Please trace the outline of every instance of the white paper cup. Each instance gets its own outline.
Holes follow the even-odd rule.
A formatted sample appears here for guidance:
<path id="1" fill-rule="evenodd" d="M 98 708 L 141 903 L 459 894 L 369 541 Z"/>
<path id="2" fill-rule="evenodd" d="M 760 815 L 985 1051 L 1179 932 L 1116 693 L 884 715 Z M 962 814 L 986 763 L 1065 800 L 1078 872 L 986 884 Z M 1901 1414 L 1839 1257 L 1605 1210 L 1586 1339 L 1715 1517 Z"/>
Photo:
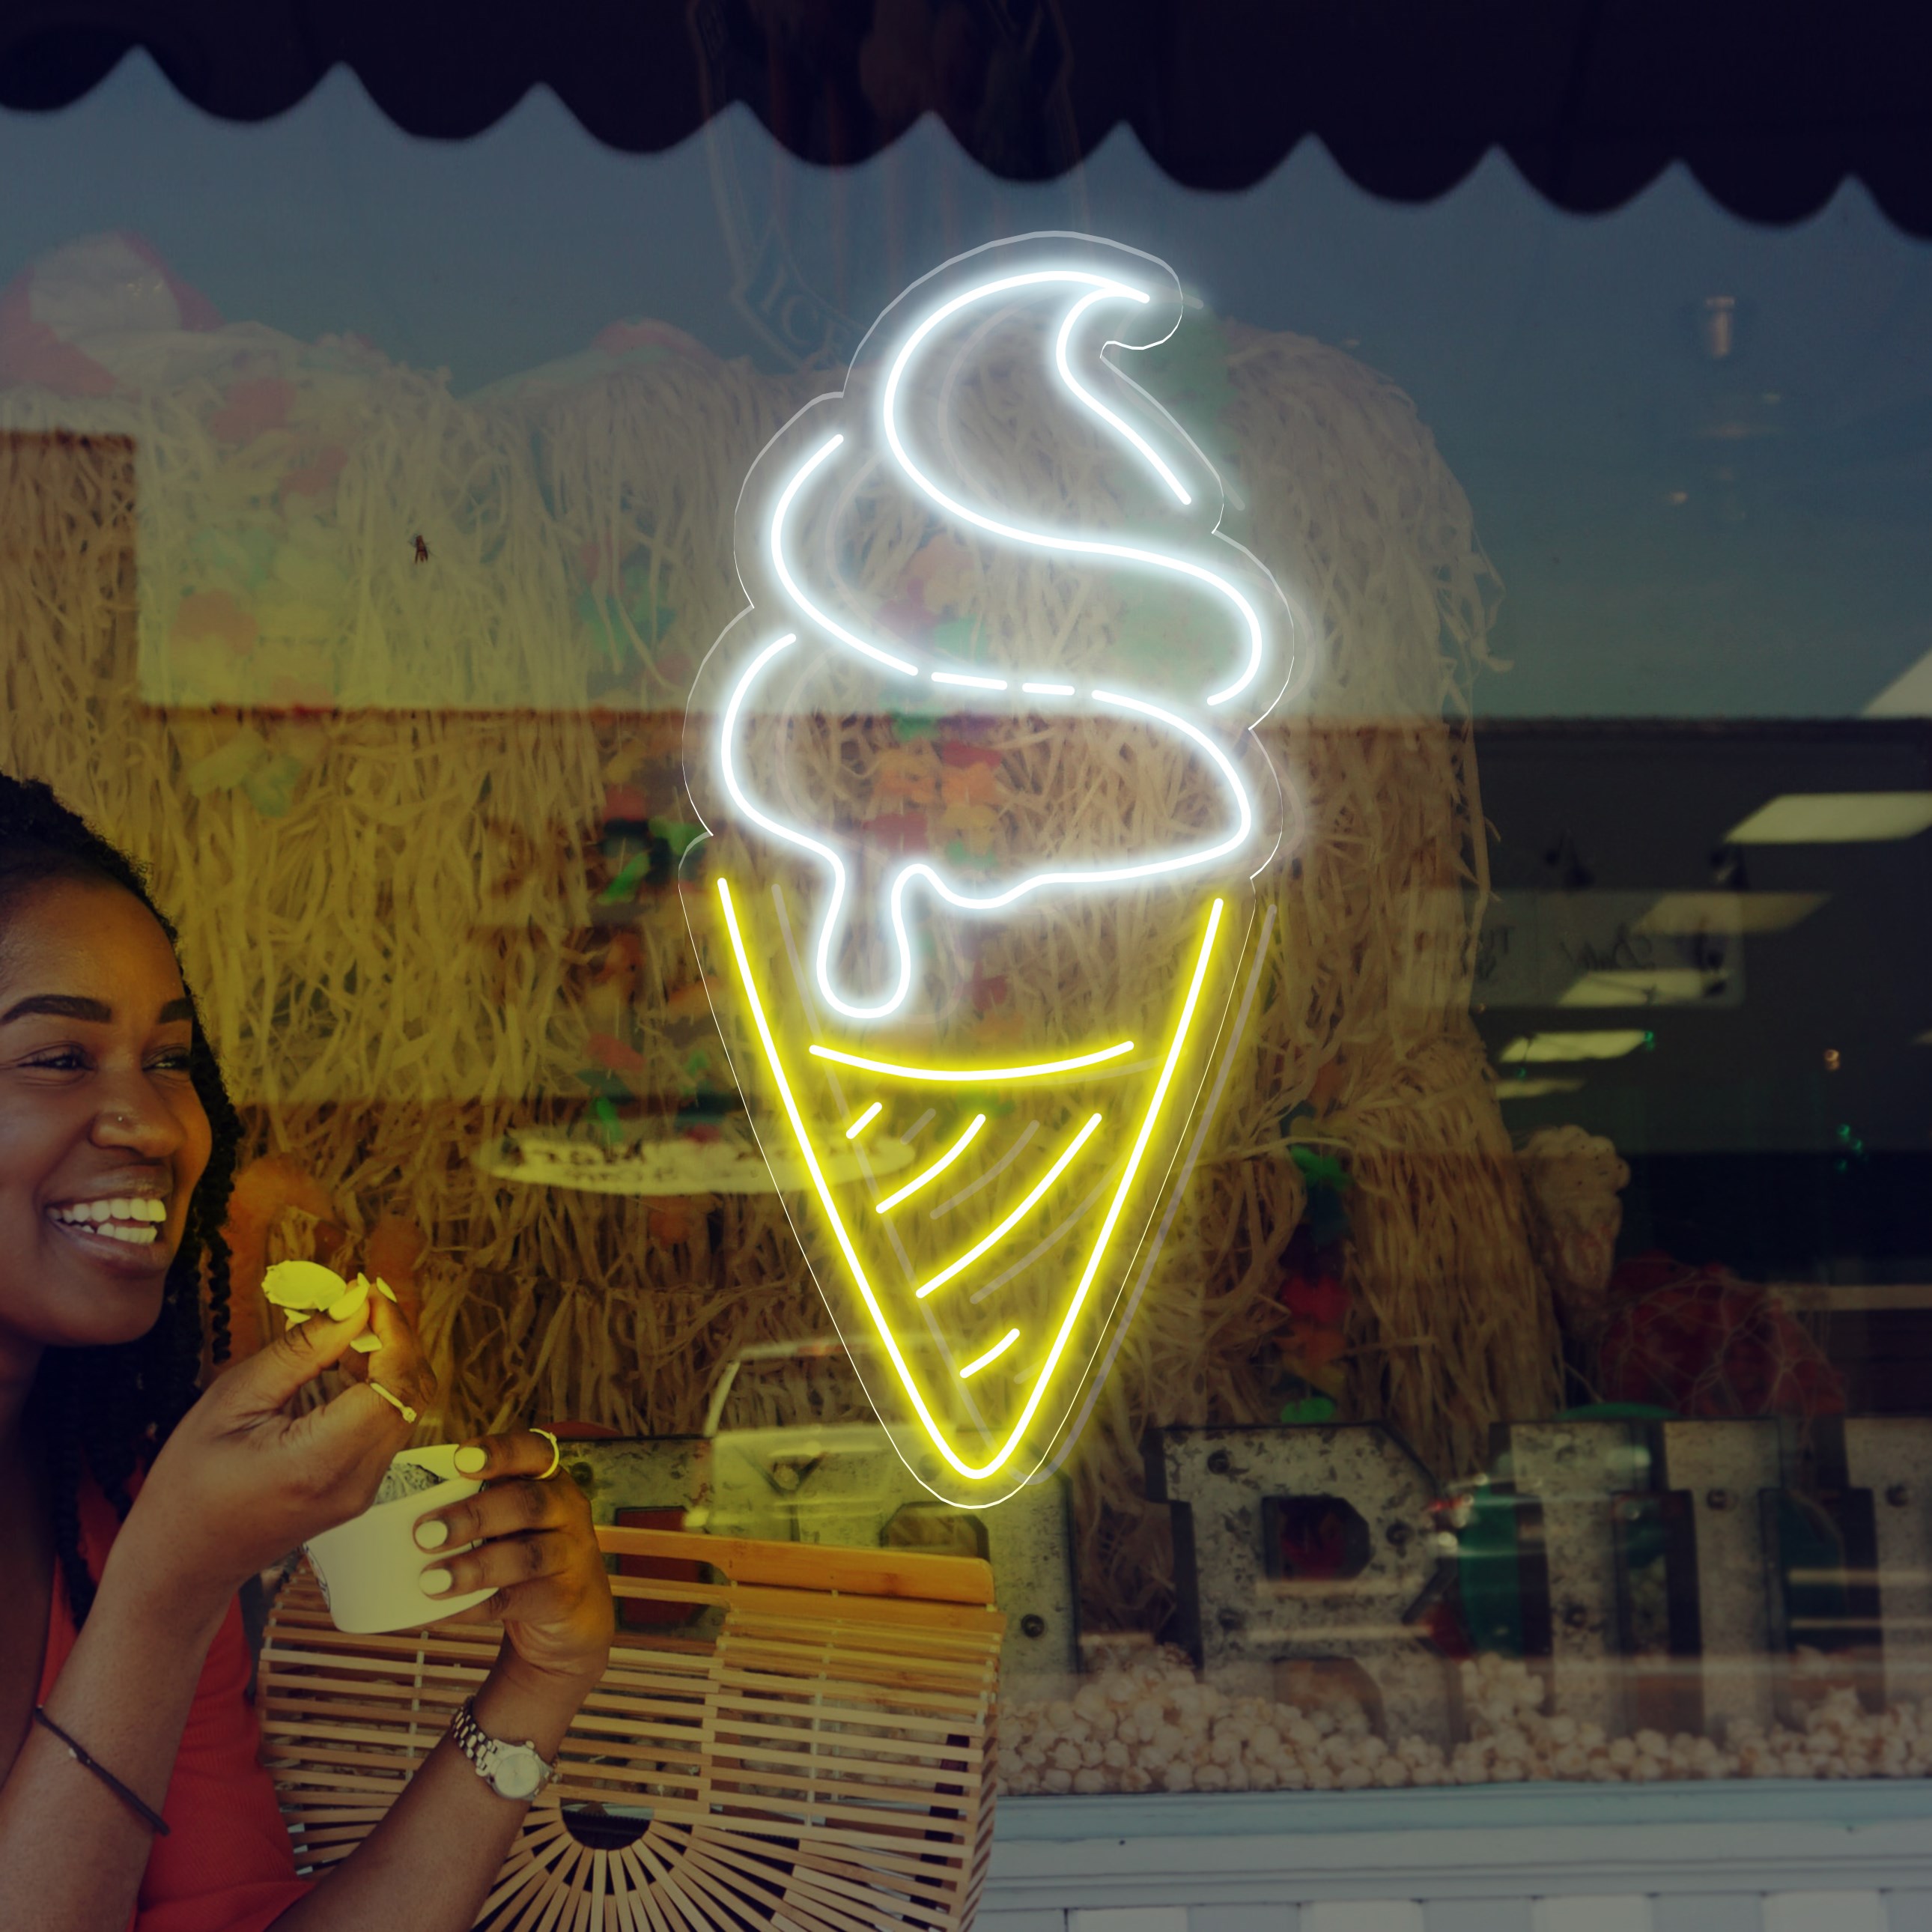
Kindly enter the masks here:
<path id="1" fill-rule="evenodd" d="M 453 1462 L 457 1446 L 445 1444 L 401 1452 L 393 1462 L 415 1465 L 442 1479 L 435 1486 L 369 1508 L 361 1515 L 311 1539 L 304 1546 L 337 1628 L 345 1633 L 374 1634 L 418 1628 L 456 1614 L 484 1600 L 493 1593 L 487 1588 L 446 1598 L 430 1597 L 422 1589 L 420 1578 L 436 1558 L 450 1551 L 425 1552 L 414 1540 L 415 1525 L 423 1514 L 476 1494 L 484 1485 L 476 1480 L 457 1475 Z"/>

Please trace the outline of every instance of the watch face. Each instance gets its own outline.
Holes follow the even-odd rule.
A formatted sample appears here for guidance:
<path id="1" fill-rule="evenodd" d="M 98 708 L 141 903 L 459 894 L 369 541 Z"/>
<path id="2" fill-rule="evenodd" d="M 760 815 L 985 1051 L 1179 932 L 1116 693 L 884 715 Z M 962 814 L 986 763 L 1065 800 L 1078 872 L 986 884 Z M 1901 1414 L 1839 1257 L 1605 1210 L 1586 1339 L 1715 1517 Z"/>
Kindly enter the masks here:
<path id="1" fill-rule="evenodd" d="M 524 1748 L 499 1750 L 497 1762 L 493 1768 L 491 1780 L 499 1793 L 507 1798 L 523 1799 L 533 1797 L 544 1783 L 546 1768 L 536 1752 Z"/>

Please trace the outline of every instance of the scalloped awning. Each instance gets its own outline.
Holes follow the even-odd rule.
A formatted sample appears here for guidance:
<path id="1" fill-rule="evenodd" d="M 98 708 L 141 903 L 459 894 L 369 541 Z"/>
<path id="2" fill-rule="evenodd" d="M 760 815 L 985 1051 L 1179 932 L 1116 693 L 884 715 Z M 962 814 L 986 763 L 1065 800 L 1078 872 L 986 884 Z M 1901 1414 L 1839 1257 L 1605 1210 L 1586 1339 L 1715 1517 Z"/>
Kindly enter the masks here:
<path id="1" fill-rule="evenodd" d="M 1811 214 L 1854 176 L 1903 230 L 1932 236 L 1932 9 L 1757 0 L 14 0 L 0 22 L 0 107 L 56 110 L 87 94 L 132 47 L 146 47 L 184 95 L 210 114 L 248 122 L 283 112 L 344 63 L 397 125 L 422 137 L 460 139 L 491 126 L 535 86 L 551 87 L 597 140 L 625 151 L 656 152 L 682 141 L 722 106 L 742 100 L 800 156 L 834 165 L 862 160 L 930 111 L 990 170 L 1013 178 L 1061 173 L 1124 124 L 1170 176 L 1192 188 L 1232 190 L 1256 182 L 1304 138 L 1320 138 L 1360 187 L 1394 200 L 1425 200 L 1452 188 L 1490 148 L 1499 147 L 1550 202 L 1580 213 L 1620 206 L 1675 161 L 1686 164 L 1715 200 L 1744 218 L 1782 223 Z"/>

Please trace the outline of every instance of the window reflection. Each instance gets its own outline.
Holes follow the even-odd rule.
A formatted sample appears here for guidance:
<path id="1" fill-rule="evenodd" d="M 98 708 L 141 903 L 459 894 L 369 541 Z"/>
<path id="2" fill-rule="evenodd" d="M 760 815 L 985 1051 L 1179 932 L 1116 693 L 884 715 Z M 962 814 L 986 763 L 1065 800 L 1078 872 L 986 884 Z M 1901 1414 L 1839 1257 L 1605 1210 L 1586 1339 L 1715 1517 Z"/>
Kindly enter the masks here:
<path id="1" fill-rule="evenodd" d="M 204 124 L 136 62 L 68 114 L 0 125 L 0 147 L 50 198 L 0 214 L 0 613 L 12 650 L 0 760 L 56 788 L 155 864 L 259 1156 L 236 1233 L 244 1296 L 272 1258 L 384 1252 L 415 1282 L 458 1428 L 539 1414 L 617 1432 L 583 1450 L 599 1513 L 736 1534 L 988 1557 L 1009 1613 L 1001 1774 L 1014 1793 L 1355 1788 L 1526 1780 L 1920 1774 L 1932 1571 L 1932 1208 L 1925 981 L 1932 811 L 1923 596 L 1928 256 L 1848 188 L 1826 217 L 1778 236 L 1732 223 L 1680 176 L 1598 221 L 1554 214 L 1495 162 L 1427 208 L 1372 204 L 1311 149 L 1244 196 L 1190 196 L 1122 139 L 1051 185 L 995 184 L 928 125 L 860 169 L 806 170 L 734 112 L 670 155 L 608 155 L 538 99 L 460 154 L 406 142 L 340 76 L 275 124 Z M 1228 530 L 1309 604 L 1319 668 L 1262 733 L 1299 800 L 1204 1078 L 1216 1096 L 1180 1208 L 1137 1251 L 1122 1340 L 1042 1482 L 980 1517 L 941 1503 L 836 1335 L 780 1196 L 804 1178 L 759 1138 L 713 1017 L 725 962 L 695 951 L 685 903 L 717 876 L 685 778 L 685 705 L 708 652 L 742 606 L 732 513 L 760 449 L 842 370 L 866 318 L 956 250 L 1030 228 L 1078 226 L 1158 250 L 1180 268 L 1186 320 L 1144 379 L 1227 484 Z M 797 742 L 884 850 L 991 866 L 1046 778 L 1038 747 L 993 745 L 964 700 L 799 713 Z M 855 606 L 976 650 L 992 564 L 957 532 L 915 542 L 862 504 L 834 573 Z M 994 1120 L 993 1103 L 878 1122 L 836 1154 L 895 1190 L 957 1150 L 922 1215 L 988 1206 L 1059 1131 Z M 1200 649 L 1186 610 L 1138 584 L 1070 592 L 1067 619 L 1153 680 Z M 1022 952 L 996 934 L 958 957 L 959 1029 L 990 1056 L 1055 1017 Z M 1029 487 L 1097 502 L 1116 489 L 1088 448 L 1072 480 L 1034 442 Z M 1156 783 L 1123 790 L 1138 835 L 1183 822 L 1186 806 Z M 1082 987 L 1138 985 L 1140 941 L 1080 959 Z M 754 964 L 784 958 L 776 914 Z"/>

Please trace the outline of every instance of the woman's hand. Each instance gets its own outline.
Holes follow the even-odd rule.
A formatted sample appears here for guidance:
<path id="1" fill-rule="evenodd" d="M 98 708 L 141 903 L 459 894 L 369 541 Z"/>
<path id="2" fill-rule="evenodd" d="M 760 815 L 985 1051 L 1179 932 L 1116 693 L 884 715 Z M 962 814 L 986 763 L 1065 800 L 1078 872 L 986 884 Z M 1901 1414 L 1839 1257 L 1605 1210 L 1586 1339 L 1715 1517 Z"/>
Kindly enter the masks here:
<path id="1" fill-rule="evenodd" d="M 285 1412 L 290 1397 L 321 1371 L 340 1361 L 349 1374 L 373 1370 L 386 1387 L 423 1413 L 434 1406 L 435 1382 L 399 1310 L 380 1296 L 372 1296 L 343 1321 L 314 1316 L 220 1376 L 178 1425 L 154 1464 L 110 1556 L 110 1564 L 155 1598 L 199 1609 L 224 1606 L 242 1581 L 318 1533 L 352 1518 L 368 1506 L 392 1457 L 407 1444 L 409 1426 L 396 1408 L 364 1383 L 348 1388 L 325 1406 L 297 1417 Z M 371 1356 L 350 1354 L 350 1343 L 368 1328 L 382 1345 Z"/>
<path id="2" fill-rule="evenodd" d="M 551 1442 L 528 1431 L 486 1437 L 459 1451 L 458 1467 L 472 1460 L 486 1486 L 472 1498 L 424 1514 L 416 1526 L 416 1541 L 425 1551 L 457 1550 L 424 1564 L 425 1609 L 433 1616 L 434 1600 L 490 1588 L 494 1594 L 454 1621 L 502 1621 L 506 1631 L 505 1656 L 539 1679 L 557 1684 L 580 1698 L 604 1673 L 614 1630 L 614 1609 L 603 1558 L 596 1541 L 588 1502 L 567 1473 L 542 1477 L 554 1460 Z"/>

